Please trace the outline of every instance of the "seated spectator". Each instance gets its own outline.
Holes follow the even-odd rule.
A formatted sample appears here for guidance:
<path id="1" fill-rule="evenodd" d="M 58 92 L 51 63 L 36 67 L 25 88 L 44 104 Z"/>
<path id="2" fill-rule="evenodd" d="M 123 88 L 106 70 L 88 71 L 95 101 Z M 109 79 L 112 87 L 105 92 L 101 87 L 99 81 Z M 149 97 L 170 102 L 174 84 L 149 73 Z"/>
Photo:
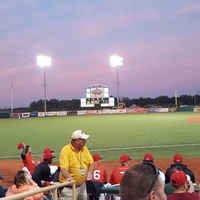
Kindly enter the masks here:
<path id="1" fill-rule="evenodd" d="M 125 171 L 129 168 L 129 164 L 131 159 L 130 156 L 126 155 L 128 154 L 123 154 L 120 158 L 120 162 L 121 166 L 113 170 L 112 174 L 111 172 L 110 183 L 112 185 L 119 184 L 123 175 L 124 175 Z"/>
<path id="2" fill-rule="evenodd" d="M 170 182 L 172 185 L 174 189 L 174 193 L 167 196 L 167 200 L 178 200 L 182 199 L 187 200 L 199 200 L 200 197 L 198 193 L 194 192 L 194 186 L 192 182 L 192 181 L 187 182 L 187 177 L 185 173 L 182 171 L 176 171 L 171 175 L 170 180 Z"/>
<path id="3" fill-rule="evenodd" d="M 165 177 L 165 183 L 169 183 L 170 181 L 169 173 L 171 168 L 175 166 L 177 166 L 181 167 L 184 173 L 190 176 L 191 181 L 194 183 L 195 183 L 195 177 L 193 172 L 188 167 L 187 169 L 187 165 L 183 164 L 183 158 L 181 154 L 175 154 L 173 159 L 174 163 L 175 164 L 171 164 L 171 166 L 166 170 Z"/>
<path id="4" fill-rule="evenodd" d="M 37 164 L 35 160 L 32 156 L 32 151 L 30 146 L 25 144 L 26 143 L 22 143 L 18 144 L 18 149 L 22 149 L 22 151 L 21 155 L 22 161 L 24 165 L 24 166 L 23 170 L 31 175 L 32 175 L 35 168 Z"/>
<path id="5" fill-rule="evenodd" d="M 159 175 L 159 171 L 158 169 L 153 163 L 149 162 L 143 162 L 143 163 L 130 167 L 125 173 L 121 180 L 120 185 L 120 196 L 122 200 L 132 200 L 130 199 L 139 200 L 166 200 L 167 198 L 164 192 L 164 185 Z"/>
<path id="6" fill-rule="evenodd" d="M 37 183 L 39 187 L 43 187 L 43 183 L 47 181 L 47 182 L 51 182 L 52 181 L 52 177 L 51 176 L 49 164 L 53 163 L 52 162 L 52 160 L 55 156 L 50 152 L 48 153 L 44 153 L 43 159 L 44 161 L 40 163 L 36 166 L 32 176 L 33 180 Z"/>
<path id="7" fill-rule="evenodd" d="M 55 156 L 50 152 L 45 152 L 43 156 L 43 162 L 40 163 L 36 166 L 32 176 L 33 180 L 37 183 L 39 187 L 44 187 L 49 186 L 52 179 L 51 173 L 49 165 L 50 164 L 52 163 L 52 160 Z M 43 200 L 52 200 L 53 196 L 52 192 L 50 191 L 48 191 L 44 193 Z"/>
<path id="8" fill-rule="evenodd" d="M 48 153 L 53 153 L 55 151 L 49 148 L 45 148 L 43 152 L 43 154 Z M 39 159 L 41 160 L 38 161 L 38 164 L 44 161 L 43 157 Z"/>
<path id="9" fill-rule="evenodd" d="M 5 197 L 5 191 L 3 187 L 2 185 L 1 187 L 1 183 L 4 178 L 5 178 L 0 172 L 0 198 Z"/>
<path id="10" fill-rule="evenodd" d="M 166 183 L 165 186 L 165 193 L 166 195 L 170 195 L 170 194 L 174 193 L 174 189 L 172 185 L 170 184 L 172 183 Z M 172 174 L 176 171 L 183 171 L 181 167 L 179 166 L 172 166 L 174 167 L 170 168 L 169 175 L 170 178 Z M 189 177 L 187 174 L 187 179 Z M 191 179 L 187 180 L 190 181 L 190 180 Z"/>
<path id="11" fill-rule="evenodd" d="M 31 179 L 28 178 L 26 174 L 26 172 L 22 171 L 18 171 L 14 178 L 14 185 L 13 185 L 7 189 L 9 190 L 6 193 L 6 197 L 22 193 L 30 191 L 34 189 L 39 189 L 38 185 Z M 32 196 L 26 197 L 26 200 L 40 200 L 42 198 L 43 194 L 44 193 L 40 193 Z"/>
<path id="12" fill-rule="evenodd" d="M 144 157 L 143 161 L 150 162 L 152 162 L 153 164 L 154 159 L 152 154 L 147 153 L 147 154 L 144 155 Z M 160 174 L 159 172 L 162 181 L 163 181 L 164 184 L 165 182 L 165 175 L 160 168 L 159 170 Z"/>
<path id="13" fill-rule="evenodd" d="M 55 173 L 58 168 L 58 166 L 54 165 L 49 165 L 51 174 L 52 175 Z M 50 149 L 51 148 L 48 148 L 44 149 L 43 153 L 45 154 L 46 153 L 52 153 L 53 155 L 54 150 Z M 41 160 L 38 161 L 38 164 L 44 161 L 43 157 L 39 159 Z"/>

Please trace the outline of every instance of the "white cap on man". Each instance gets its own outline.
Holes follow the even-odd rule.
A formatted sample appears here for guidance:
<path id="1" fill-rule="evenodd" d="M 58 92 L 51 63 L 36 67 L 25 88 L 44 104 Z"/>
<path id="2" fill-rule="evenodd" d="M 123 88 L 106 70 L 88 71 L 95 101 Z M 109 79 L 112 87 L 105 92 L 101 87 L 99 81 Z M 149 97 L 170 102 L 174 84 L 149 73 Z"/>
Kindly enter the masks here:
<path id="1" fill-rule="evenodd" d="M 78 138 L 83 139 L 88 139 L 89 137 L 89 135 L 87 135 L 81 130 L 78 130 L 74 131 L 71 137 L 71 139 L 80 139 Z"/>

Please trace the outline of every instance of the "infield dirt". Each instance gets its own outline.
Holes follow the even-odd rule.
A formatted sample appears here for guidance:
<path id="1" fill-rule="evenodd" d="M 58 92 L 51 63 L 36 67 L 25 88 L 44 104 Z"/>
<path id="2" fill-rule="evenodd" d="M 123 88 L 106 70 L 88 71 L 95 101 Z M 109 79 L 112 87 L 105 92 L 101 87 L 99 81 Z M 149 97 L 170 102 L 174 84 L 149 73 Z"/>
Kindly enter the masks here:
<path id="1" fill-rule="evenodd" d="M 2 180 L 2 186 L 8 187 L 9 186 L 13 184 L 14 177 L 17 171 L 22 169 L 23 165 L 21 161 L 7 160 L 1 160 L 0 163 L 0 172 L 7 178 Z M 200 158 L 185 158 L 184 160 L 184 164 L 185 164 L 194 172 L 196 180 L 196 183 L 199 184 L 200 176 Z M 120 165 L 119 161 L 103 161 L 102 159 L 101 164 L 101 166 L 105 168 L 107 172 L 108 176 L 108 180 L 109 180 L 112 170 L 119 166 Z M 153 162 L 165 173 L 166 169 L 172 164 L 172 159 L 158 159 Z M 141 162 L 141 160 L 131 160 L 131 166 L 137 164 Z M 58 165 L 58 163 L 53 163 L 54 165 Z"/>

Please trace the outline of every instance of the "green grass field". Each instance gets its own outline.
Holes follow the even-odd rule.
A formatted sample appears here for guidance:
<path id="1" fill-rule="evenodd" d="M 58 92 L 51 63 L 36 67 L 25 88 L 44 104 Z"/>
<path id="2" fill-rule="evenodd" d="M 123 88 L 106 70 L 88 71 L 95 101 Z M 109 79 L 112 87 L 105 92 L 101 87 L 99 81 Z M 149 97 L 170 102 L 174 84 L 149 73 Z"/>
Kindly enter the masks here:
<path id="1" fill-rule="evenodd" d="M 56 160 L 57 162 L 59 154 L 62 147 L 70 142 L 70 138 L 73 131 L 80 129 L 90 136 L 86 144 L 92 153 L 100 153 L 104 160 L 117 160 L 122 153 L 127 153 L 134 159 L 142 159 L 143 155 L 148 152 L 152 153 L 155 158 L 171 158 L 174 153 L 182 153 L 184 157 L 199 157 L 200 137 L 200 123 L 190 122 L 186 121 L 186 118 L 196 117 L 200 117 L 200 113 L 186 112 L 180 112 L 178 113 L 158 113 L 136 114 L 101 115 L 77 116 L 54 117 L 38 118 L 6 119 L 0 119 L 1 144 L 0 147 L 0 159 L 20 159 L 21 150 L 16 149 L 19 142 L 23 142 L 31 146 L 32 148 L 33 155 L 36 159 L 41 157 L 44 148 L 49 147 L 55 150 Z"/>

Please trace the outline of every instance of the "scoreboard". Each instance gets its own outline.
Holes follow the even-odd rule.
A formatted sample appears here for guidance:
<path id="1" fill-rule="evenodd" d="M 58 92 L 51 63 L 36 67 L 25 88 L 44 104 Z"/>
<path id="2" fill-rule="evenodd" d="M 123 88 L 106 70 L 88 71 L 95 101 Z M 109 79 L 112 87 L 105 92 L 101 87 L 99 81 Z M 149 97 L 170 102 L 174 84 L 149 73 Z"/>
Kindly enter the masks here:
<path id="1" fill-rule="evenodd" d="M 95 84 L 88 86 L 85 90 L 86 98 L 81 98 L 81 107 L 94 107 L 98 105 L 101 107 L 105 107 L 114 106 L 114 97 L 109 97 L 109 90 L 107 86 L 100 84 Z"/>

